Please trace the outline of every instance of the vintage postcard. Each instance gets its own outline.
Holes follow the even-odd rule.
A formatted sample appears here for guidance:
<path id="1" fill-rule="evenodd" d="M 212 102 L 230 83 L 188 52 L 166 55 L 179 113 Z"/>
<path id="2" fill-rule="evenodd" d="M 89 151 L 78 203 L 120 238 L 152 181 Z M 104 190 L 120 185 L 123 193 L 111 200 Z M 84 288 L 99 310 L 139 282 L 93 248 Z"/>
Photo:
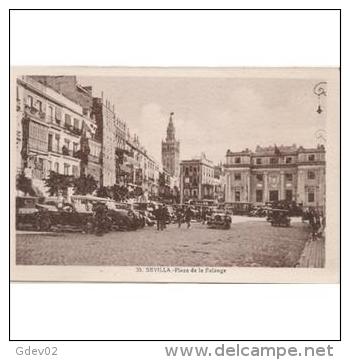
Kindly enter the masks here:
<path id="1" fill-rule="evenodd" d="M 225 283 L 337 283 L 339 279 L 340 209 L 340 149 L 339 68 L 175 68 L 13 67 L 11 81 L 11 277 L 13 281 L 177 282 Z"/>

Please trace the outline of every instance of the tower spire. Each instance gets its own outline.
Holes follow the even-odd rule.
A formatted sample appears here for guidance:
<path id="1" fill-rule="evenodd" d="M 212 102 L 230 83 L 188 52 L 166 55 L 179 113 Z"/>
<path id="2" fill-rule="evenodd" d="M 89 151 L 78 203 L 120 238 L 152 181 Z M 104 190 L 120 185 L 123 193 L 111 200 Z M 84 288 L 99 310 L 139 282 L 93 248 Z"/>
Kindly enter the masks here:
<path id="1" fill-rule="evenodd" d="M 173 118 L 174 112 L 171 112 L 170 114 L 169 121 L 167 129 L 167 135 L 166 140 L 169 141 L 175 140 L 175 128 L 173 122 Z"/>

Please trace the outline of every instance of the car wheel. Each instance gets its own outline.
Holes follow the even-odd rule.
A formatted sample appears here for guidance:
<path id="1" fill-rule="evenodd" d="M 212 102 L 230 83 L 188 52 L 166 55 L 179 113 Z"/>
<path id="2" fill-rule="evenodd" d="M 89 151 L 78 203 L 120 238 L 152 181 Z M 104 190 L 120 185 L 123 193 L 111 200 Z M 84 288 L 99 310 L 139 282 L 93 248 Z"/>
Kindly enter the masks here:
<path id="1" fill-rule="evenodd" d="M 49 217 L 43 216 L 45 217 L 39 218 L 39 230 L 42 231 L 46 231 L 50 230 L 51 226 L 51 221 Z"/>

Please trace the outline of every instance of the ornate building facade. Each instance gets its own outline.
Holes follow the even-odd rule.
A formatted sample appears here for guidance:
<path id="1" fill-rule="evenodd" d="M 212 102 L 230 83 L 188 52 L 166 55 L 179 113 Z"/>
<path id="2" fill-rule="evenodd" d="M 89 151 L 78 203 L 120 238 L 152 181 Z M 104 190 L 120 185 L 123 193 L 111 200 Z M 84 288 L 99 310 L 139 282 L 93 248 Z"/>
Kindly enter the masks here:
<path id="1" fill-rule="evenodd" d="M 175 135 L 175 127 L 173 121 L 173 117 L 174 113 L 172 112 L 170 115 L 169 121 L 167 129 L 167 135 L 165 141 L 162 141 L 162 163 L 163 169 L 167 171 L 172 177 L 178 178 L 180 173 L 180 166 L 179 162 L 180 152 L 180 143 L 176 140 Z"/>
<path id="2" fill-rule="evenodd" d="M 16 130 L 17 142 L 17 173 L 22 173 L 32 180 L 34 190 L 41 195 L 47 194 L 43 179 L 48 177 L 50 171 L 66 175 L 80 176 L 81 160 L 80 151 L 83 128 L 90 128 L 94 126 L 94 121 L 84 114 L 82 107 L 55 90 L 30 76 L 23 76 L 16 79 L 16 94 L 17 126 Z"/>
<path id="3" fill-rule="evenodd" d="M 238 152 L 227 151 L 226 156 L 226 163 L 224 167 L 226 187 L 225 202 L 239 202 L 262 203 L 283 200 L 295 201 L 301 203 L 305 206 L 322 207 L 325 205 L 325 149 L 323 145 L 320 145 L 315 148 L 305 148 L 301 146 L 291 145 L 293 146 L 275 146 L 263 147 L 257 146 L 256 151 L 253 152 L 248 149 Z"/>
<path id="4" fill-rule="evenodd" d="M 217 183 L 217 180 L 214 175 L 214 166 L 212 162 L 206 158 L 205 154 L 203 153 L 199 157 L 188 160 L 181 161 L 180 168 L 180 204 L 184 203 L 190 200 L 215 200 L 214 191 L 214 187 Z"/>

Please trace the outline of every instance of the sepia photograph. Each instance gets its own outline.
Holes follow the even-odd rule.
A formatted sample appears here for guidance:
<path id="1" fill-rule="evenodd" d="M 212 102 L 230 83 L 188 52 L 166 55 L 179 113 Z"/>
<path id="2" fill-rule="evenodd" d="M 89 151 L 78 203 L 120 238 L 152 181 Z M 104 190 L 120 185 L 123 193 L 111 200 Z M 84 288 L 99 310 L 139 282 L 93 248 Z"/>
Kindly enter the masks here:
<path id="1" fill-rule="evenodd" d="M 11 257 L 12 280 L 65 281 L 186 282 L 338 282 L 339 214 L 339 69 L 331 68 L 251 68 L 142 68 L 16 67 L 12 72 L 11 154 L 12 206 Z"/>

